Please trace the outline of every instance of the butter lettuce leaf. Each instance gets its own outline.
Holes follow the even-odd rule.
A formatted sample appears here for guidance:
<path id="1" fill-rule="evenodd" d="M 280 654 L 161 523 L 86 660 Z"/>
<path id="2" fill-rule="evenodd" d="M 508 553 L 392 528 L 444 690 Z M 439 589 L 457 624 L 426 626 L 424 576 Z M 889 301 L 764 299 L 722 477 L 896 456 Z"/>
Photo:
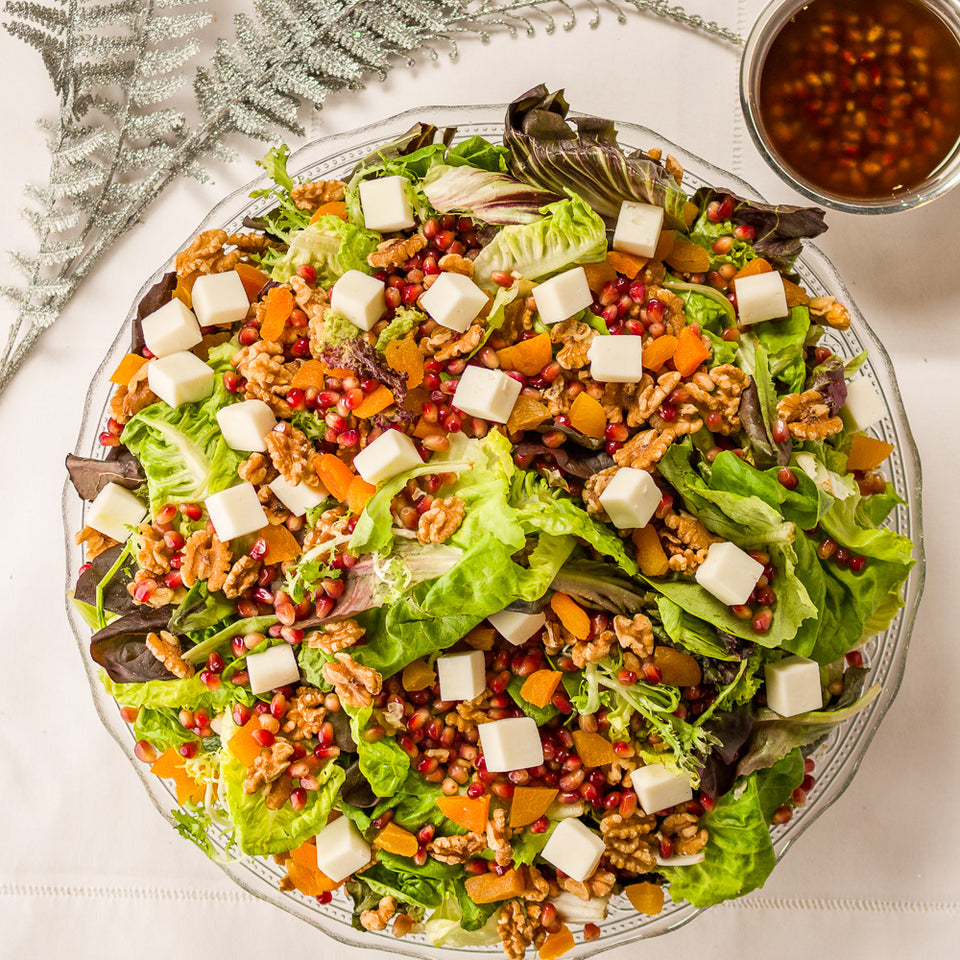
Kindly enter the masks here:
<path id="1" fill-rule="evenodd" d="M 285 283 L 296 273 L 298 266 L 309 265 L 316 269 L 318 283 L 327 289 L 349 270 L 358 270 L 368 274 L 374 272 L 367 262 L 367 255 L 375 249 L 381 236 L 333 215 L 323 215 L 290 238 L 286 254 L 273 265 L 271 272 L 272 279 Z"/>

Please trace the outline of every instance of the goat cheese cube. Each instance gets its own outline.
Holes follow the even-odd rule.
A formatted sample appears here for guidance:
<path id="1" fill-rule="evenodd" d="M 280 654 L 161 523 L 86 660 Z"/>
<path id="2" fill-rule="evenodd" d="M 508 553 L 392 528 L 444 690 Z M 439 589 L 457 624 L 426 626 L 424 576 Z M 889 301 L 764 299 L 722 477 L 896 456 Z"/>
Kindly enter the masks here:
<path id="1" fill-rule="evenodd" d="M 230 324 L 244 319 L 249 309 L 249 300 L 239 274 L 235 271 L 205 275 L 197 278 L 193 286 L 191 293 L 194 312 L 201 326 L 222 325 Z"/>
<path id="2" fill-rule="evenodd" d="M 847 396 L 845 404 L 841 411 L 841 415 L 847 425 L 855 430 L 865 430 L 885 417 L 887 413 L 885 402 L 867 378 L 861 376 L 847 384 Z"/>
<path id="3" fill-rule="evenodd" d="M 689 779 L 684 775 L 675 773 L 660 763 L 653 763 L 641 767 L 631 773 L 631 779 L 638 801 L 644 812 L 650 815 L 660 810 L 664 810 L 692 799 L 693 794 Z"/>
<path id="4" fill-rule="evenodd" d="M 254 532 L 267 525 L 268 521 L 257 495 L 255 487 L 249 482 L 244 482 L 205 498 L 204 505 L 217 536 L 223 542 Z"/>
<path id="5" fill-rule="evenodd" d="M 789 313 L 781 274 L 776 271 L 743 277 L 734 281 L 738 319 L 742 325 L 749 325 L 768 320 L 786 317 Z"/>
<path id="6" fill-rule="evenodd" d="M 316 835 L 317 863 L 319 869 L 333 881 L 339 883 L 369 863 L 372 855 L 372 849 L 349 819 L 342 816 L 327 825 Z"/>
<path id="7" fill-rule="evenodd" d="M 604 840 L 579 820 L 575 819 L 565 819 L 556 828 L 544 847 L 541 854 L 545 860 L 577 882 L 583 882 L 595 871 L 606 848 Z"/>
<path id="8" fill-rule="evenodd" d="M 361 477 L 369 483 L 378 484 L 399 474 L 424 464 L 411 438 L 395 429 L 391 429 L 386 431 L 369 444 L 354 457 L 354 466 Z"/>
<path id="9" fill-rule="evenodd" d="M 187 351 L 201 342 L 202 334 L 195 314 L 179 299 L 175 297 L 152 313 L 142 319 L 141 326 L 145 344 L 154 356 L 159 358 L 178 352 Z"/>
<path id="10" fill-rule="evenodd" d="M 257 399 L 250 399 L 224 407 L 217 411 L 216 418 L 222 434 L 228 446 L 235 450 L 255 452 L 263 452 L 267 449 L 264 438 L 276 425 L 276 419 L 271 409 L 264 401 Z"/>
<path id="11" fill-rule="evenodd" d="M 622 467 L 614 474 L 613 478 L 600 495 L 598 500 L 615 526 L 622 529 L 640 528 L 647 524 L 661 502 L 662 495 L 649 471 L 627 467 Z"/>
<path id="12" fill-rule="evenodd" d="M 279 475 L 275 480 L 268 485 L 271 490 L 281 502 L 288 509 L 296 516 L 304 516 L 307 510 L 320 505 L 330 494 L 321 483 L 316 487 L 312 487 L 302 482 L 291 484 Z"/>
<path id="13" fill-rule="evenodd" d="M 453 405 L 468 415 L 496 423 L 506 423 L 522 388 L 522 384 L 502 371 L 472 365 L 466 367 L 460 379 L 453 397 Z"/>
<path id="14" fill-rule="evenodd" d="M 298 683 L 300 679 L 299 667 L 293 647 L 284 642 L 271 647 L 262 652 L 247 655 L 246 664 L 251 692 L 257 695 L 291 684 Z"/>
<path id="15" fill-rule="evenodd" d="M 128 527 L 134 527 L 142 521 L 147 513 L 147 507 L 128 489 L 114 482 L 108 482 L 93 501 L 86 513 L 86 524 L 103 534 L 120 542 L 126 541 L 129 535 Z"/>
<path id="16" fill-rule="evenodd" d="M 489 297 L 470 278 L 461 274 L 442 272 L 420 299 L 420 306 L 428 315 L 440 325 L 461 333 L 466 331 L 473 321 L 487 304 Z"/>
<path id="17" fill-rule="evenodd" d="M 385 286 L 383 282 L 358 270 L 349 270 L 336 281 L 331 290 L 330 299 L 331 309 L 364 331 L 370 331 L 385 311 Z"/>
<path id="18" fill-rule="evenodd" d="M 204 399 L 213 392 L 215 381 L 214 370 L 195 355 L 189 352 L 177 352 L 150 362 L 148 368 L 148 383 L 150 390 L 171 407 L 177 407 L 183 404 Z"/>
<path id="19" fill-rule="evenodd" d="M 765 676 L 767 700 L 768 707 L 783 717 L 787 717 L 822 708 L 823 702 L 819 666 L 815 661 L 799 656 L 793 655 L 765 666 Z"/>
<path id="20" fill-rule="evenodd" d="M 485 759 L 486 769 L 490 772 L 505 772 L 539 766 L 543 763 L 543 752 L 537 723 L 531 717 L 515 717 L 480 724 L 478 728 L 481 747 Z"/>
<path id="21" fill-rule="evenodd" d="M 585 271 L 582 267 L 574 267 L 537 285 L 533 291 L 538 313 L 544 324 L 555 324 L 565 320 L 591 305 L 593 301 L 593 295 L 589 287 Z"/>
<path id="22" fill-rule="evenodd" d="M 616 250 L 647 258 L 653 257 L 657 247 L 664 220 L 664 211 L 662 207 L 640 202 L 624 201 L 621 206 L 616 224 L 612 246 Z"/>
<path id="23" fill-rule="evenodd" d="M 754 589 L 759 578 L 763 572 L 763 565 L 730 541 L 712 543 L 709 548 L 707 558 L 697 569 L 695 576 L 696 582 L 726 605 L 738 605 L 746 603 Z"/>
<path id="24" fill-rule="evenodd" d="M 488 616 L 488 621 L 507 641 L 514 645 L 519 645 L 523 643 L 545 626 L 546 618 L 543 613 L 531 614 L 506 610 Z"/>
<path id="25" fill-rule="evenodd" d="M 594 380 L 606 382 L 639 382 L 643 375 L 642 360 L 642 337 L 632 335 L 614 336 L 595 335 L 588 351 L 588 358 L 591 364 L 590 373 Z"/>
<path id="26" fill-rule="evenodd" d="M 362 181 L 359 186 L 360 201 L 366 229 L 384 232 L 391 232 L 409 228 L 415 225 L 414 215 L 407 194 L 408 181 L 404 176 L 397 175 Z"/>
<path id="27" fill-rule="evenodd" d="M 485 673 L 485 662 L 483 652 L 478 650 L 449 654 L 439 657 L 436 662 L 440 688 L 440 700 L 451 701 L 472 700 L 483 692 L 486 686 Z"/>

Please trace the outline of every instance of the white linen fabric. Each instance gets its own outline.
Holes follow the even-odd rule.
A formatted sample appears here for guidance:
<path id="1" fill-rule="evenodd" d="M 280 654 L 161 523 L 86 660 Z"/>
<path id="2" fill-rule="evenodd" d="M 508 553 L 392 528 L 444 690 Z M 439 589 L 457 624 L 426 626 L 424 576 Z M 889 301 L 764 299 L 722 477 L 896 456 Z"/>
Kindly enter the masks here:
<path id="1" fill-rule="evenodd" d="M 99 724 L 62 606 L 63 541 L 59 507 L 64 455 L 74 446 L 85 389 L 144 279 L 173 252 L 217 200 L 252 176 L 263 145 L 237 140 L 243 162 L 216 168 L 213 186 L 180 181 L 108 254 L 0 400 L 3 467 L 0 473 L 0 609 L 2 616 L 0 688 L 0 956 L 14 958 L 167 958 L 302 953 L 361 960 L 375 953 L 347 948 L 241 891 L 158 817 L 127 760 Z M 960 658 L 952 621 L 956 597 L 953 545 L 960 510 L 953 482 L 960 473 L 955 420 L 960 349 L 955 266 L 960 190 L 936 203 L 908 213 L 869 219 L 830 213 L 828 233 L 819 241 L 891 355 L 925 465 L 927 587 L 902 688 L 850 789 L 804 835 L 761 891 L 716 909 L 666 938 L 609 951 L 610 960 L 661 960 L 707 954 L 719 958 L 895 957 L 946 952 L 960 932 L 960 819 L 951 810 L 960 793 L 955 697 Z M 426 103 L 503 103 L 539 82 L 565 89 L 576 110 L 644 123 L 701 156 L 750 180 L 767 198 L 802 203 L 763 163 L 746 136 L 737 97 L 738 54 L 734 48 L 648 16 L 628 15 L 625 26 L 607 12 L 595 30 L 583 19 L 573 31 L 460 44 L 459 60 L 418 58 L 415 66 L 397 65 L 382 82 L 331 98 L 322 112 L 304 113 L 310 139 L 332 134 Z M 17 214 L 24 184 L 43 177 L 48 159 L 36 119 L 53 115 L 57 104 L 36 53 L 0 30 L 0 82 L 5 145 L 0 154 L 0 233 L 5 248 L 29 248 L 31 236 Z M 761 0 L 690 0 L 686 6 L 745 32 L 764 4 Z M 230 33 L 230 15 L 245 4 L 219 2 L 214 30 Z M 9 262 L 2 263 L 0 282 L 13 281 Z M 0 332 L 10 320 L 10 306 L 2 304 Z M 214 48 L 211 29 L 202 56 Z"/>

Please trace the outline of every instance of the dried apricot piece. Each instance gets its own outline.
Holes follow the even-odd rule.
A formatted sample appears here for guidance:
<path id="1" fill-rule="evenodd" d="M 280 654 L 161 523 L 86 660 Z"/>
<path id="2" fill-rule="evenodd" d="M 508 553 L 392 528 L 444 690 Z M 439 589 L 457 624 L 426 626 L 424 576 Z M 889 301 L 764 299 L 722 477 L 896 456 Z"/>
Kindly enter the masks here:
<path id="1" fill-rule="evenodd" d="M 573 428 L 586 436 L 596 439 L 602 439 L 607 426 L 607 418 L 601 403 L 584 391 L 577 395 L 570 409 L 570 421 Z"/>

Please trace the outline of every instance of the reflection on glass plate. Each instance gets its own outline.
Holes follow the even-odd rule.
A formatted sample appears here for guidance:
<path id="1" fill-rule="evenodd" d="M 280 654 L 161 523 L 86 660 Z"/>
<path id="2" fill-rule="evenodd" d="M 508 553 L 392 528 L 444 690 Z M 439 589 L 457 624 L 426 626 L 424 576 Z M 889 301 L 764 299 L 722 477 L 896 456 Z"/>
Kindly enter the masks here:
<path id="1" fill-rule="evenodd" d="M 811 296 L 833 295 L 848 305 L 854 321 L 846 332 L 826 328 L 823 343 L 842 356 L 852 357 L 867 349 L 870 358 L 863 370 L 885 399 L 888 415 L 871 431 L 895 447 L 887 465 L 889 479 L 909 502 L 894 509 L 888 526 L 915 542 L 917 564 L 906 584 L 903 607 L 890 626 L 862 649 L 869 668 L 867 683 L 881 682 L 884 690 L 868 709 L 838 727 L 816 753 L 817 784 L 807 804 L 797 809 L 790 822 L 771 831 L 778 860 L 799 836 L 847 788 L 900 684 L 923 581 L 919 459 L 905 415 L 890 359 L 856 308 L 832 264 L 809 243 L 795 268 Z M 339 136 L 312 143 L 293 154 L 288 169 L 309 179 L 347 178 L 355 163 L 379 144 L 399 136 L 418 120 L 457 128 L 456 141 L 476 135 L 499 140 L 503 126 L 504 106 L 421 107 Z M 276 889 L 284 871 L 269 859 L 259 858 L 222 866 L 224 871 L 245 890 L 308 922 L 340 942 L 397 953 L 451 960 L 465 952 L 503 955 L 499 945 L 457 951 L 427 945 L 422 935 L 396 939 L 388 932 L 370 933 L 352 928 L 350 902 L 341 895 L 326 906 L 295 891 L 282 893 Z M 584 958 L 628 942 L 665 933 L 689 921 L 700 912 L 687 904 L 668 903 L 657 917 L 640 916 L 623 897 L 612 903 L 599 939 L 577 945 L 566 957 Z M 119 708 L 101 687 L 87 651 L 90 631 L 69 602 L 67 613 L 82 654 L 94 700 L 103 723 L 131 759 L 155 806 L 172 822 L 169 812 L 177 804 L 171 786 L 153 775 L 132 757 L 132 730 L 119 716 Z M 621 144 L 628 150 L 660 146 L 677 157 L 685 169 L 684 187 L 723 186 L 745 197 L 760 198 L 750 186 L 637 124 L 618 123 Z M 85 456 L 103 456 L 96 439 L 105 422 L 110 391 L 109 376 L 127 349 L 132 309 L 90 386 L 75 452 Z M 185 240 L 184 245 L 200 230 L 221 228 L 230 233 L 240 231 L 244 217 L 261 215 L 269 206 L 270 199 L 251 200 L 248 193 L 266 183 L 266 176 L 250 183 L 219 203 Z M 71 534 L 83 526 L 83 505 L 68 482 L 63 494 L 68 591 L 76 581 L 80 559 Z M 164 263 L 146 282 L 140 296 L 170 267 Z"/>

